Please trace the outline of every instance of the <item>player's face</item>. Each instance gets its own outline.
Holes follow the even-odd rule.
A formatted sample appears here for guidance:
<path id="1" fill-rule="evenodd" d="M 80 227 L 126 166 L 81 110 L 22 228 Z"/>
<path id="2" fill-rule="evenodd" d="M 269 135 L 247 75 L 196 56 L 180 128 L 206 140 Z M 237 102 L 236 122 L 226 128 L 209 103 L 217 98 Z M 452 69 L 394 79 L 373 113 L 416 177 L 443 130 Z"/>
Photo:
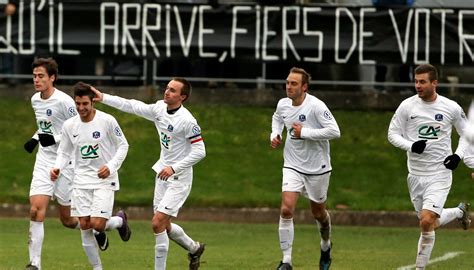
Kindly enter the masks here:
<path id="1" fill-rule="evenodd" d="M 55 79 L 55 75 L 49 76 L 46 70 L 43 66 L 40 66 L 33 69 L 33 77 L 34 87 L 36 91 L 41 92 L 42 92 L 53 89 L 53 83 Z"/>
<path id="2" fill-rule="evenodd" d="M 415 74 L 415 87 L 418 95 L 422 100 L 427 101 L 434 101 L 436 98 L 436 92 L 437 80 L 430 81 L 428 73 L 424 73 L 420 74 Z"/>
<path id="3" fill-rule="evenodd" d="M 76 96 L 75 99 L 76 109 L 82 121 L 87 122 L 92 120 L 94 115 L 94 112 L 93 103 L 89 97 L 87 96 Z"/>
<path id="4" fill-rule="evenodd" d="M 181 90 L 183 86 L 184 85 L 180 82 L 172 80 L 168 84 L 165 91 L 164 96 L 164 101 L 168 106 L 170 108 L 176 108 L 180 106 L 185 98 L 185 96 L 181 94 Z"/>
<path id="5" fill-rule="evenodd" d="M 287 97 L 293 100 L 297 100 L 302 98 L 303 97 L 307 89 L 307 84 L 303 84 L 302 81 L 302 74 L 296 73 L 290 73 L 287 78 L 286 83 L 286 91 Z"/>

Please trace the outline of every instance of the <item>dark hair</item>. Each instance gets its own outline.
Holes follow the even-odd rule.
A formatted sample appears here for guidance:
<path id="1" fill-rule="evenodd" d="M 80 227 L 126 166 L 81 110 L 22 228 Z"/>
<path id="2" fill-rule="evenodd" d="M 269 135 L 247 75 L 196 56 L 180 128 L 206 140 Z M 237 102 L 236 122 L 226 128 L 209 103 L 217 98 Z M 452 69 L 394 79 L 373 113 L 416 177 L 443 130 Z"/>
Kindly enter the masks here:
<path id="1" fill-rule="evenodd" d="M 91 86 L 81 81 L 80 81 L 73 86 L 74 93 L 74 97 L 79 97 L 88 96 L 92 102 L 95 95 L 95 93 L 91 90 Z"/>
<path id="2" fill-rule="evenodd" d="M 438 74 L 437 69 L 433 66 L 429 64 L 423 64 L 418 66 L 417 66 L 414 71 L 415 74 L 421 74 L 428 73 L 428 77 L 430 81 L 438 80 Z"/>
<path id="3" fill-rule="evenodd" d="M 308 84 L 308 87 L 311 79 L 311 75 L 304 70 L 304 69 L 296 67 L 294 67 L 290 69 L 290 73 L 297 73 L 302 75 L 302 84 Z"/>
<path id="4" fill-rule="evenodd" d="M 52 58 L 38 58 L 34 60 L 31 66 L 32 68 L 32 70 L 36 68 L 41 66 L 44 67 L 47 73 L 50 77 L 54 75 L 55 77 L 54 82 L 53 80 L 53 84 L 54 86 L 58 78 L 58 65 L 56 61 Z"/>
<path id="5" fill-rule="evenodd" d="M 191 94 L 192 90 L 192 87 L 189 81 L 183 78 L 179 77 L 175 77 L 171 80 L 177 81 L 183 84 L 183 86 L 181 89 L 181 95 L 185 95 L 186 97 L 183 101 L 183 102 L 187 100 Z"/>

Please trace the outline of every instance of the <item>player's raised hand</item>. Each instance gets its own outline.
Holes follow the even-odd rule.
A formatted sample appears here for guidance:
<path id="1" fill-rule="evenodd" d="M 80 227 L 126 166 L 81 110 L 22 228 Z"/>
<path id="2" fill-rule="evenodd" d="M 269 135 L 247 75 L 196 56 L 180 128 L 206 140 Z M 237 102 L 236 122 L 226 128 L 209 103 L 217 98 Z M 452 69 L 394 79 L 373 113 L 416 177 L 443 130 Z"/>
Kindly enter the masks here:
<path id="1" fill-rule="evenodd" d="M 276 148 L 280 145 L 281 145 L 282 141 L 282 139 L 280 135 L 278 135 L 272 139 L 271 142 L 271 147 L 275 149 Z"/>
<path id="2" fill-rule="evenodd" d="M 52 168 L 50 171 L 50 177 L 52 181 L 56 181 L 58 178 L 60 173 L 60 169 L 58 168 Z"/>
<path id="3" fill-rule="evenodd" d="M 99 102 L 103 101 L 103 93 L 96 89 L 95 87 L 91 86 L 90 85 L 91 90 L 95 93 L 95 97 L 93 99 L 94 102 Z"/>
<path id="4" fill-rule="evenodd" d="M 464 129 L 462 136 L 466 138 L 467 140 L 471 145 L 474 144 L 474 100 L 472 101 L 468 111 L 468 115 L 467 119 L 468 119 L 466 127 Z"/>
<path id="5" fill-rule="evenodd" d="M 98 177 L 102 179 L 104 179 L 108 177 L 109 175 L 110 177 L 110 172 L 109 168 L 105 165 L 103 165 L 100 169 L 99 167 L 98 173 Z"/>

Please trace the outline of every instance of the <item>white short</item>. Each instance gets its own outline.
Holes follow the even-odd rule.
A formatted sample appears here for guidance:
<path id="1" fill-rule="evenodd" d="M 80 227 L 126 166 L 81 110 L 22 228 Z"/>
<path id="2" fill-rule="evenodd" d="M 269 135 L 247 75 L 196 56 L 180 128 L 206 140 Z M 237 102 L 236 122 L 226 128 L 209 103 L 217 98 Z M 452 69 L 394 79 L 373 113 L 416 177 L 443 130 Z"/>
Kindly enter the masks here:
<path id="1" fill-rule="evenodd" d="M 408 187 L 411 200 L 417 214 L 423 209 L 429 210 L 440 215 L 443 209 L 452 184 L 452 172 L 445 172 L 437 175 L 427 176 L 417 176 L 409 174 L 407 178 Z"/>
<path id="2" fill-rule="evenodd" d="M 52 181 L 50 177 L 50 171 L 51 167 L 44 164 L 35 163 L 35 166 L 33 171 L 33 175 L 30 187 L 30 191 L 29 196 L 38 195 L 46 195 L 56 199 L 59 204 L 65 206 L 71 205 L 71 198 L 72 186 L 73 172 L 72 168 L 68 168 L 61 171 L 61 173 L 59 177 L 56 181 Z"/>
<path id="3" fill-rule="evenodd" d="M 88 216 L 93 217 L 100 217 L 108 219 L 112 216 L 113 207 L 114 203 L 114 199 L 115 191 L 108 189 L 82 189 L 74 188 L 72 192 L 71 212 L 71 216 L 78 217 L 84 217 Z"/>
<path id="4" fill-rule="evenodd" d="M 331 172 L 326 173 L 321 175 L 311 175 L 303 174 L 291 169 L 283 168 L 282 192 L 286 191 L 293 192 L 298 192 L 305 197 L 317 203 L 324 203 L 327 199 L 327 194 Z"/>
<path id="5" fill-rule="evenodd" d="M 154 213 L 159 212 L 164 213 L 170 216 L 177 217 L 179 211 L 185 202 L 190 193 L 192 186 L 192 170 L 185 173 L 180 174 L 178 179 L 164 181 L 158 178 L 158 175 L 156 176 L 155 183 L 154 199 L 153 203 L 154 209 Z"/>

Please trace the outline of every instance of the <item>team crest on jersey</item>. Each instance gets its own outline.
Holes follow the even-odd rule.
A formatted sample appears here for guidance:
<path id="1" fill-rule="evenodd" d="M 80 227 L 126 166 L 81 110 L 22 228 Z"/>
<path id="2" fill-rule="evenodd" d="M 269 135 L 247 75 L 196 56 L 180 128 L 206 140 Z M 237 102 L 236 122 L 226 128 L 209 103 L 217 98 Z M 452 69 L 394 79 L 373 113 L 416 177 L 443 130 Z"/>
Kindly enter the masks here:
<path id="1" fill-rule="evenodd" d="M 71 116 L 75 116 L 76 115 L 76 111 L 74 107 L 69 107 L 68 110 L 69 115 Z"/>
<path id="2" fill-rule="evenodd" d="M 120 129 L 117 125 L 117 127 L 115 127 L 114 131 L 117 137 L 118 136 L 122 136 L 122 134 Z"/>
<path id="3" fill-rule="evenodd" d="M 47 109 L 46 111 L 46 115 L 49 116 L 53 115 L 52 114 L 52 110 L 51 109 Z"/>
<path id="4" fill-rule="evenodd" d="M 443 121 L 443 115 L 441 114 L 436 114 L 435 116 L 435 120 L 438 121 Z"/>
<path id="5" fill-rule="evenodd" d="M 99 131 L 95 131 L 95 133 L 94 131 L 92 135 L 94 139 L 96 139 L 100 138 L 100 132 Z"/>
<path id="6" fill-rule="evenodd" d="M 299 115 L 299 121 L 302 122 L 306 121 L 306 116 L 304 114 L 300 114 L 302 115 Z"/>
<path id="7" fill-rule="evenodd" d="M 169 126 L 168 124 L 167 130 L 170 132 L 172 132 L 174 128 L 171 124 Z"/>

